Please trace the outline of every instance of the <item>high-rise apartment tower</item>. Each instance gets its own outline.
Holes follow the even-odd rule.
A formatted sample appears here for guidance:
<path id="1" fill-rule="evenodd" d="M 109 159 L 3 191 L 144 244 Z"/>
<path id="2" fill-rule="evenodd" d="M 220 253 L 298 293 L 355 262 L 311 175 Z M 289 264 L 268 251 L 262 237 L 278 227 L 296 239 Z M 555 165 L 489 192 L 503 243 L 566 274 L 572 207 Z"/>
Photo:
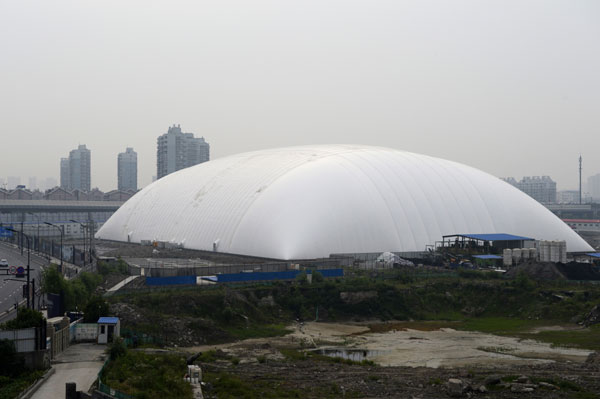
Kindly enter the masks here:
<path id="1" fill-rule="evenodd" d="M 168 132 L 158 137 L 157 142 L 157 175 L 158 179 L 178 170 L 192 166 L 209 160 L 210 154 L 210 145 L 201 137 L 196 139 L 192 133 L 182 133 L 180 125 L 169 127 Z"/>
<path id="2" fill-rule="evenodd" d="M 70 151 L 68 158 L 61 158 L 60 167 L 60 184 L 62 188 L 69 190 L 78 189 L 84 191 L 90 191 L 91 185 L 91 151 L 84 145 L 79 145 L 77 149 Z"/>
<path id="3" fill-rule="evenodd" d="M 128 147 L 126 151 L 118 154 L 118 189 L 123 191 L 132 190 L 137 191 L 137 154 L 132 148 Z"/>
<path id="4" fill-rule="evenodd" d="M 69 158 L 61 158 L 60 163 L 60 187 L 64 189 L 69 190 L 70 188 L 70 183 L 69 162 Z"/>

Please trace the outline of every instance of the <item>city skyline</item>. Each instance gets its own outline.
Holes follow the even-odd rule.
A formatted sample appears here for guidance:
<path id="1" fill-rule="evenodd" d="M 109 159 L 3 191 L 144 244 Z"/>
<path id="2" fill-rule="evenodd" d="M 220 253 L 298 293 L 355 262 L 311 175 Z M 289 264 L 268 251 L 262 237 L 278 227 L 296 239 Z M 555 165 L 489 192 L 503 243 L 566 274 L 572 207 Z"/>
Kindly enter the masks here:
<path id="1" fill-rule="evenodd" d="M 13 189 L 18 185 L 25 185 L 28 189 L 44 191 L 56 187 L 63 187 L 61 182 L 64 175 L 61 177 L 62 168 L 59 168 L 59 172 L 57 177 L 29 176 L 0 176 L 0 188 Z M 578 190 L 578 181 L 572 181 L 570 186 L 567 184 L 563 184 L 551 175 L 546 174 L 534 175 L 522 173 L 509 176 L 495 176 L 502 180 L 506 180 L 512 178 L 519 180 L 531 177 L 544 177 L 548 176 L 556 182 L 556 192 Z M 584 196 L 588 194 L 596 200 L 598 196 L 598 190 L 596 181 L 600 178 L 600 173 L 596 172 L 589 172 L 588 177 L 584 172 L 582 182 L 583 192 Z M 101 187 L 92 184 L 90 188 L 99 188 L 103 191 L 107 191 L 115 189 L 120 189 L 118 183 L 119 167 L 114 178 L 115 182 L 113 186 Z M 134 151 L 136 160 L 136 183 L 137 189 L 141 189 L 145 186 L 155 181 L 156 174 L 151 174 L 149 181 L 142 185 L 137 184 L 137 152 Z M 154 155 L 155 165 L 153 173 L 156 173 L 158 162 L 156 152 Z M 68 165 L 69 158 L 60 158 L 61 164 L 66 161 Z M 39 180 L 41 185 L 32 186 L 31 181 L 37 182 Z M 94 169 L 92 160 L 91 172 L 93 176 Z M 69 179 L 69 172 L 67 168 L 66 178 Z M 593 186 L 589 186 L 591 181 L 594 181 Z M 127 146 L 127 150 L 131 149 L 133 152 L 133 148 Z M 117 158 L 121 155 L 126 153 L 118 153 Z M 204 141 L 204 136 L 200 138 Z M 25 184 L 26 180 L 30 184 Z M 575 180 L 579 177 L 575 176 Z"/>
<path id="2" fill-rule="evenodd" d="M 496 176 L 552 176 L 560 190 L 578 188 L 578 154 L 584 155 L 583 180 L 600 172 L 600 159 L 593 150 L 599 143 L 600 53 L 589 50 L 600 46 L 600 3 L 594 1 L 464 2 L 425 1 L 389 2 L 307 2 L 283 5 L 260 0 L 251 4 L 239 1 L 190 4 L 183 2 L 155 3 L 149 8 L 145 2 L 73 3 L 59 0 L 50 4 L 35 0 L 31 3 L 5 2 L 0 5 L 0 27 L 5 61 L 1 64 L 3 124 L 4 151 L 0 161 L 0 175 L 15 176 L 59 177 L 58 158 L 84 142 L 93 151 L 91 184 L 105 190 L 116 188 L 117 165 L 113 158 L 125 147 L 134 147 L 139 154 L 139 187 L 147 185 L 156 173 L 155 140 L 173 122 L 210 140 L 213 159 L 240 152 L 297 145 L 351 143 L 386 147 L 444 158 L 472 166 Z M 32 159 L 22 159 L 25 147 Z"/>

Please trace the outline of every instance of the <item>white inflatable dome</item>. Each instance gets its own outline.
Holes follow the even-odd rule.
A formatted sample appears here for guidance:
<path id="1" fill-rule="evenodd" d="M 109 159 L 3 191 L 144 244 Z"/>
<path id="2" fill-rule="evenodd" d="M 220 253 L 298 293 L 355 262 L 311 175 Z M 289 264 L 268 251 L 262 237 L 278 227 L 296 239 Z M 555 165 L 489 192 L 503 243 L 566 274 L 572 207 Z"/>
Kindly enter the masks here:
<path id="1" fill-rule="evenodd" d="M 188 248 L 281 259 L 301 259 L 327 257 L 333 253 L 421 251 L 450 234 L 505 233 L 547 240 L 566 240 L 568 252 L 593 251 L 588 244 L 557 217 L 529 196 L 497 178 L 474 168 L 442 159 L 386 148 L 349 145 L 325 145 L 273 149 L 239 154 L 204 163 L 170 174 L 146 187 L 124 204 L 103 226 L 95 236 L 101 239 L 136 242 L 151 240 L 171 242 Z"/>

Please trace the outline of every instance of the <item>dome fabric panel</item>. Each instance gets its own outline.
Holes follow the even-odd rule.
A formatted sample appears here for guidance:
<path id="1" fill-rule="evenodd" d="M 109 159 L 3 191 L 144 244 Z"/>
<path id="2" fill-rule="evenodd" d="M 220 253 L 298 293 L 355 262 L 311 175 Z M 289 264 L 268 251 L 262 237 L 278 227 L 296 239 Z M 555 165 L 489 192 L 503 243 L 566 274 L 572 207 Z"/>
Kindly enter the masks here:
<path id="1" fill-rule="evenodd" d="M 176 243 L 188 248 L 221 252 L 281 259 L 304 259 L 326 257 L 333 253 L 421 251 L 444 235 L 474 233 L 506 233 L 548 240 L 566 240 L 569 252 L 592 251 L 591 247 L 555 215 L 526 194 L 495 177 L 469 166 L 437 158 L 385 148 L 349 145 L 328 145 L 281 148 L 238 154 L 197 165 L 168 175 L 146 187 L 125 203 L 104 225 L 95 236 L 101 239 L 137 242 L 152 240 Z"/>

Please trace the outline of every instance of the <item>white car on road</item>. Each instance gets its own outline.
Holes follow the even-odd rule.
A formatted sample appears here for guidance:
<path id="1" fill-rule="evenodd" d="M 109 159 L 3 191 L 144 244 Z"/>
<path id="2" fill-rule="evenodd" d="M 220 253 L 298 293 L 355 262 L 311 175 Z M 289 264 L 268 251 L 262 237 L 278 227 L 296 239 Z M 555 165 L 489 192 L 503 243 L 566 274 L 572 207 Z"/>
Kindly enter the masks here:
<path id="1" fill-rule="evenodd" d="M 0 267 L 8 267 L 9 265 L 8 266 L 8 261 L 5 259 L 1 259 L 0 262 Z"/>

